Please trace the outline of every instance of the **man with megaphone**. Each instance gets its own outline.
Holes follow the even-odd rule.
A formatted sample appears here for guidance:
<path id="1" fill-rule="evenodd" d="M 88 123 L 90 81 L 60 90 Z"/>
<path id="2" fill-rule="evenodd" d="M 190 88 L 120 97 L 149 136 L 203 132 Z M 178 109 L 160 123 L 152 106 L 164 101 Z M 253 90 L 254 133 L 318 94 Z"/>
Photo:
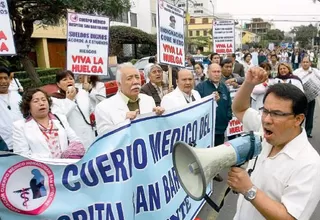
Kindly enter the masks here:
<path id="1" fill-rule="evenodd" d="M 264 139 L 262 143 L 262 150 L 258 158 L 255 162 L 255 168 L 250 178 L 246 170 L 237 167 L 233 167 L 228 174 L 228 184 L 232 190 L 240 193 L 237 206 L 237 210 L 234 220 L 258 220 L 262 219 L 285 220 L 293 219 L 306 220 L 310 218 L 316 207 L 320 198 L 320 159 L 319 155 L 309 142 L 307 136 L 305 129 L 301 126 L 305 118 L 307 107 L 307 99 L 303 92 L 293 85 L 280 83 L 273 86 L 269 87 L 264 98 L 264 105 L 262 109 L 261 114 L 255 110 L 250 108 L 250 96 L 254 87 L 259 84 L 264 82 L 267 78 L 267 74 L 262 68 L 251 68 L 246 74 L 244 83 L 239 90 L 233 102 L 232 108 L 235 115 L 243 124 L 245 130 L 260 132 L 264 133 Z M 249 168 L 254 167 L 249 164 Z"/>

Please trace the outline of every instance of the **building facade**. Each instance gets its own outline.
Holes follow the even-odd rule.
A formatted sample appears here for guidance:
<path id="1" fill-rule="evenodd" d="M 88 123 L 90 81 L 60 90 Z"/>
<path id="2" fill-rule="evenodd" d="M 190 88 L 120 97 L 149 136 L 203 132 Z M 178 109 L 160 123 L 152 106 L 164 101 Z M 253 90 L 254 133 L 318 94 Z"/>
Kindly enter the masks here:
<path id="1" fill-rule="evenodd" d="M 176 6 L 185 10 L 185 12 L 187 8 L 187 4 L 188 4 L 188 12 L 190 15 L 191 16 L 197 17 L 197 16 L 201 17 L 206 16 L 213 16 L 215 13 L 216 12 L 217 0 L 188 0 L 188 3 L 187 2 L 187 0 L 168 0 L 166 1 Z"/>
<path id="2" fill-rule="evenodd" d="M 263 20 L 264 19 L 258 18 L 253 18 L 251 23 L 247 23 L 245 24 L 245 28 L 247 29 L 251 32 L 262 35 L 267 33 L 272 27 L 272 24 Z"/>

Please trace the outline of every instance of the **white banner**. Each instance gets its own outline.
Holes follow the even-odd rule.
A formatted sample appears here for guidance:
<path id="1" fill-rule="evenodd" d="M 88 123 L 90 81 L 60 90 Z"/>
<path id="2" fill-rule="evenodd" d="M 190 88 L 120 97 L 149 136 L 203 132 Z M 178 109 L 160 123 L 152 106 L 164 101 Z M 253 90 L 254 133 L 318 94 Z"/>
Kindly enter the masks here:
<path id="1" fill-rule="evenodd" d="M 107 17 L 94 16 L 82 14 L 74 13 L 68 13 L 68 22 L 67 45 L 67 69 L 70 70 L 76 74 L 95 75 L 108 75 L 108 61 L 109 39 L 109 18 Z"/>
<path id="2" fill-rule="evenodd" d="M 234 20 L 217 20 L 213 22 L 213 44 L 214 52 L 221 54 L 235 53 L 235 25 Z"/>
<path id="3" fill-rule="evenodd" d="M 162 0 L 158 0 L 157 15 L 157 45 L 158 61 L 161 63 L 168 64 L 168 65 L 184 67 L 185 65 L 184 61 L 185 57 L 184 44 L 184 12 L 183 10 L 168 3 Z"/>
<path id="4" fill-rule="evenodd" d="M 7 2 L 6 0 L 0 0 L 0 56 L 4 56 L 15 55 L 16 51 L 13 36 L 10 19 L 9 16 L 9 12 Z"/>

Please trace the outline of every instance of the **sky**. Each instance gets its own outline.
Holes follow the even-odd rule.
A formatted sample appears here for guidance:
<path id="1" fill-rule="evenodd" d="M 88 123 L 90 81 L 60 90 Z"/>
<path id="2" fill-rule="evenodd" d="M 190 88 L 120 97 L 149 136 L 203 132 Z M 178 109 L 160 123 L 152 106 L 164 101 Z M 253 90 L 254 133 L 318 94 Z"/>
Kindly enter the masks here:
<path id="1" fill-rule="evenodd" d="M 284 31 L 290 31 L 290 28 L 294 26 L 314 24 L 315 25 L 318 21 L 320 25 L 320 2 L 315 3 L 311 0 L 215 0 L 216 4 L 215 13 L 228 13 L 232 14 L 234 19 L 238 20 L 243 23 L 249 23 L 251 18 L 256 17 L 260 17 L 266 20 L 273 20 L 272 23 L 276 26 L 274 27 Z M 313 21 L 311 22 L 293 22 L 295 21 Z M 283 20 L 295 20 L 288 22 L 283 22 Z"/>

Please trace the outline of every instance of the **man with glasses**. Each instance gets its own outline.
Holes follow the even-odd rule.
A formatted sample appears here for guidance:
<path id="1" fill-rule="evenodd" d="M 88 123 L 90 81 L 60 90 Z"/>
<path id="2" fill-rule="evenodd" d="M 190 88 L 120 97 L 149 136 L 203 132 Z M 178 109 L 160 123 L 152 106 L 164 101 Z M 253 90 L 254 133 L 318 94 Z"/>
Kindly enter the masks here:
<path id="1" fill-rule="evenodd" d="M 235 191 L 241 194 L 238 199 L 237 210 L 234 220 L 291 219 L 301 219 L 306 220 L 310 218 L 318 203 L 320 198 L 320 159 L 319 155 L 309 142 L 307 136 L 306 131 L 301 126 L 305 118 L 307 107 L 307 99 L 303 92 L 294 85 L 280 83 L 269 87 L 263 101 L 264 104 L 261 115 L 255 110 L 250 108 L 250 94 L 255 86 L 265 81 L 267 77 L 267 73 L 262 68 L 252 68 L 247 72 L 245 82 L 238 92 L 232 104 L 233 111 L 237 117 L 244 124 L 244 129 L 263 133 L 262 151 L 255 163 L 255 167 L 251 177 L 248 174 L 243 168 L 231 168 L 228 177 L 228 184 Z M 248 168 L 254 168 L 251 162 Z"/>

